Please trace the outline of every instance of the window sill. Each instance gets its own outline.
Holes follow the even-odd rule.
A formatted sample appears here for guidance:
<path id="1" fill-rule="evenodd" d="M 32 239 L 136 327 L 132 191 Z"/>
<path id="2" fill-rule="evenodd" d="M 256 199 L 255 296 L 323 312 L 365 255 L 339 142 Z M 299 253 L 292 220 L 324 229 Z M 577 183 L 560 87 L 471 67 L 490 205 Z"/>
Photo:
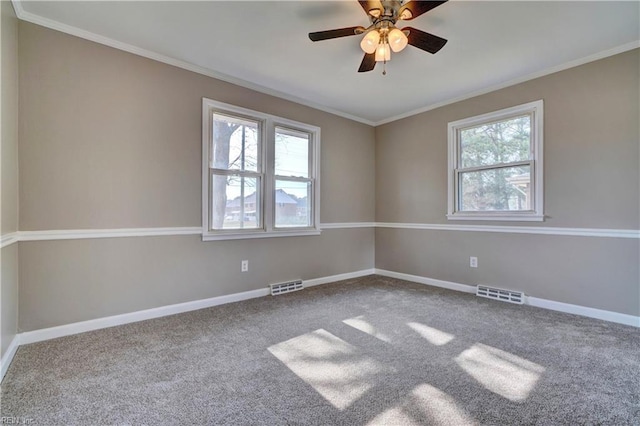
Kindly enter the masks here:
<path id="1" fill-rule="evenodd" d="M 237 232 L 229 232 L 213 234 L 204 232 L 202 235 L 202 241 L 208 241 L 235 240 L 246 239 L 270 238 L 277 237 L 285 237 L 308 236 L 320 235 L 322 231 L 315 229 L 297 229 L 293 230 L 280 230 L 267 232 L 263 231 Z"/>
<path id="2" fill-rule="evenodd" d="M 545 217 L 544 215 L 534 214 L 524 214 L 484 213 L 480 214 L 468 213 L 456 213 L 452 214 L 447 214 L 447 220 L 486 221 L 503 221 L 540 222 L 544 221 Z"/>

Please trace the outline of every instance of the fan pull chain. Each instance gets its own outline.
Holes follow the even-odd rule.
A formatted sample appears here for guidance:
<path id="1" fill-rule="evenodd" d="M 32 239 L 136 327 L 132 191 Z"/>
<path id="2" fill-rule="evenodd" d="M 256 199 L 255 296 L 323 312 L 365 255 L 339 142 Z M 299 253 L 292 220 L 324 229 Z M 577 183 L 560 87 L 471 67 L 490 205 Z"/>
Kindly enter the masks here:
<path id="1" fill-rule="evenodd" d="M 382 75 L 385 76 L 386 74 L 386 60 L 384 60 L 383 63 L 383 70 Z"/>

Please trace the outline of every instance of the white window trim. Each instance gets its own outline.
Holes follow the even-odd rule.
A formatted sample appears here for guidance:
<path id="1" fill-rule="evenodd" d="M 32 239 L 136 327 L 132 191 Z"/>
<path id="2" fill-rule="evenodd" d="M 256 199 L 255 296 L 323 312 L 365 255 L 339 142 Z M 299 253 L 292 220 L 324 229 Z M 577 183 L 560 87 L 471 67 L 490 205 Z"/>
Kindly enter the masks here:
<path id="1" fill-rule="evenodd" d="M 202 241 L 228 240 L 319 235 L 321 231 L 320 226 L 320 156 L 321 132 L 319 127 L 240 107 L 208 99 L 203 97 L 202 121 Z M 209 157 L 212 125 L 211 121 L 214 111 L 227 114 L 243 116 L 261 121 L 262 126 L 261 163 L 259 172 L 262 176 L 262 225 L 261 229 L 227 230 L 221 230 L 211 231 L 209 225 L 210 192 L 209 171 Z M 282 228 L 275 227 L 275 184 L 274 163 L 275 127 L 282 127 L 309 133 L 311 137 L 311 150 L 310 176 L 313 181 L 312 206 L 311 218 L 312 226 L 308 227 Z"/>
<path id="2" fill-rule="evenodd" d="M 543 99 L 489 113 L 448 123 L 448 205 L 447 220 L 480 220 L 503 221 L 544 221 L 543 158 Z M 456 187 L 456 170 L 458 166 L 458 135 L 460 129 L 472 127 L 490 122 L 498 121 L 525 114 L 532 114 L 532 140 L 533 166 L 531 170 L 533 177 L 532 181 L 533 187 L 533 209 L 528 211 L 501 211 L 461 212 L 457 210 L 458 200 L 458 191 Z"/>

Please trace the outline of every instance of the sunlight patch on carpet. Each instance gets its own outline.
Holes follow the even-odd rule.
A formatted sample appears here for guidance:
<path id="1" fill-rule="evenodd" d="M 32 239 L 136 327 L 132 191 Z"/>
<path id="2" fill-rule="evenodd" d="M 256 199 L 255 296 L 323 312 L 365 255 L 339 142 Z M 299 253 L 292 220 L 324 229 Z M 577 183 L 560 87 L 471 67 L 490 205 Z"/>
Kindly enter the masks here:
<path id="1" fill-rule="evenodd" d="M 455 360 L 463 369 L 487 389 L 514 402 L 524 401 L 535 386 L 541 375 L 545 371 L 544 367 L 520 357 L 493 347 L 481 344 L 477 344 L 462 352 Z"/>
<path id="2" fill-rule="evenodd" d="M 426 424 L 435 425 L 464 425 L 475 424 L 475 422 L 459 407 L 454 398 L 442 391 L 428 384 L 421 384 L 412 390 L 410 394 L 398 405 L 388 409 L 377 416 L 368 424 L 369 426 L 378 425 L 396 425 L 417 426 Z"/>
<path id="3" fill-rule="evenodd" d="M 453 335 L 417 322 L 408 322 L 407 325 L 425 339 L 431 343 L 437 346 L 445 345 L 455 338 Z"/>
<path id="4" fill-rule="evenodd" d="M 384 334 L 380 332 L 369 322 L 365 318 L 365 316 L 360 316 L 344 320 L 342 322 L 352 327 L 372 336 L 382 341 L 389 343 L 392 342 L 390 338 Z"/>
<path id="5" fill-rule="evenodd" d="M 379 382 L 379 375 L 394 371 L 364 354 L 356 347 L 323 329 L 314 331 L 271 346 L 267 349 L 294 373 L 312 387 L 336 408 L 343 410 L 349 406 Z"/>

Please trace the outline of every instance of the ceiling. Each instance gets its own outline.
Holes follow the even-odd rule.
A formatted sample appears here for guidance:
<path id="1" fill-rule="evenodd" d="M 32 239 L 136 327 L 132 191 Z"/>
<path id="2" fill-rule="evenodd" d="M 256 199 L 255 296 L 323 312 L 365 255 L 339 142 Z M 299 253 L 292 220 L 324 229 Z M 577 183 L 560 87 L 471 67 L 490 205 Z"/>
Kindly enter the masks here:
<path id="1" fill-rule="evenodd" d="M 391 57 L 383 77 L 381 63 L 370 73 L 357 73 L 363 54 L 359 46 L 361 35 L 312 43 L 307 36 L 308 32 L 368 24 L 368 19 L 356 0 L 314 2 L 310 1 L 184 1 L 100 2 L 92 1 L 14 1 L 18 16 L 22 19 L 219 78 L 370 124 L 379 124 L 535 77 L 628 50 L 640 46 L 640 2 L 548 1 L 450 1 L 409 22 L 399 22 L 399 27 L 412 26 L 447 39 L 449 43 L 435 56 L 410 46 Z"/>

